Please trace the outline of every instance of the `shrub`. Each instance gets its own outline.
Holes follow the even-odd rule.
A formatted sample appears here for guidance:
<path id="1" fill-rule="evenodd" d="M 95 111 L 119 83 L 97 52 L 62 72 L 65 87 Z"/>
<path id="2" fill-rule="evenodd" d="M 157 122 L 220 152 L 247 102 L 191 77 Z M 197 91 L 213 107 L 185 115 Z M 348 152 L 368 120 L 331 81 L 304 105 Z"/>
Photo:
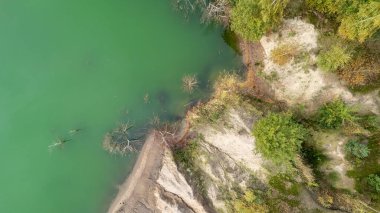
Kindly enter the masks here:
<path id="1" fill-rule="evenodd" d="M 264 205 L 258 203 L 257 200 L 258 200 L 256 196 L 252 190 L 248 190 L 246 191 L 245 191 L 244 195 L 239 198 L 234 200 L 232 204 L 233 204 L 233 207 L 236 212 L 245 213 L 263 213 L 268 212 L 267 207 Z"/>
<path id="2" fill-rule="evenodd" d="M 322 128 L 331 129 L 335 129 L 340 127 L 346 122 L 355 120 L 352 112 L 345 104 L 341 99 L 339 99 L 332 102 L 326 104 L 322 107 L 319 110 L 317 115 L 318 117 L 318 123 Z"/>
<path id="3" fill-rule="evenodd" d="M 370 174 L 372 175 L 369 175 L 367 179 L 369 186 L 371 186 L 372 189 L 378 193 L 380 193 L 380 178 L 379 176 L 375 174 Z"/>
<path id="4" fill-rule="evenodd" d="M 362 159 L 368 157 L 370 151 L 367 146 L 367 145 L 362 144 L 355 140 L 349 140 L 347 144 L 346 142 L 345 148 L 346 152 L 347 152 L 356 157 Z"/>
<path id="5" fill-rule="evenodd" d="M 351 55 L 346 48 L 343 48 L 337 45 L 336 45 L 331 48 L 331 49 L 324 51 L 323 51 L 318 55 L 317 62 L 318 66 L 322 69 L 326 71 L 330 71 L 332 72 L 337 70 L 337 69 L 342 67 L 350 61 L 351 57 Z"/>
<path id="6" fill-rule="evenodd" d="M 279 113 L 275 114 L 272 113 L 257 122 L 253 129 L 253 133 L 256 138 L 256 145 L 258 150 L 266 157 L 271 159 L 275 162 L 282 162 L 292 160 L 300 149 L 302 143 L 306 136 L 307 131 L 303 126 L 295 122 L 290 114 Z"/>
<path id="7" fill-rule="evenodd" d="M 295 195 L 293 196 L 299 195 L 300 191 L 300 186 L 294 181 L 290 175 L 282 173 L 276 175 L 271 177 L 268 182 L 270 186 L 279 191 L 280 193 L 288 195 Z"/>
<path id="8" fill-rule="evenodd" d="M 361 4 L 357 13 L 344 17 L 338 30 L 339 35 L 346 39 L 355 40 L 361 42 L 361 43 L 372 37 L 380 28 L 380 3 L 373 1 L 371 2 Z"/>
<path id="9" fill-rule="evenodd" d="M 257 2 L 248 0 L 239 0 L 236 4 L 231 11 L 231 29 L 238 34 L 244 38 L 252 41 L 256 41 L 260 39 L 268 29 L 264 22 L 260 17 L 260 6 Z"/>
<path id="10" fill-rule="evenodd" d="M 367 86 L 374 83 L 380 79 L 380 60 L 375 57 L 371 55 L 366 54 L 361 56 L 360 56 L 355 59 L 345 67 L 339 71 L 339 77 L 347 83 L 351 87 L 358 87 Z"/>
<path id="11" fill-rule="evenodd" d="M 254 0 L 237 0 L 235 5 L 232 9 L 230 14 L 231 20 L 231 29 L 245 39 L 253 41 L 257 41 L 268 31 L 279 25 L 282 20 L 283 15 L 283 11 L 287 4 L 288 0 L 279 1 L 263 0 L 258 1 Z"/>
<path id="12" fill-rule="evenodd" d="M 329 172 L 327 175 L 326 179 L 328 182 L 329 183 L 334 186 L 339 180 L 340 178 L 340 174 L 337 172 L 336 171 L 331 171 L 333 172 Z"/>
<path id="13" fill-rule="evenodd" d="M 187 169 L 193 170 L 196 168 L 195 167 L 194 163 L 197 158 L 199 148 L 199 144 L 198 140 L 195 139 L 188 142 L 188 144 L 184 147 L 180 149 L 175 150 L 174 155 L 174 157 L 176 161 Z"/>
<path id="14" fill-rule="evenodd" d="M 298 49 L 296 45 L 292 44 L 284 44 L 277 47 L 271 51 L 271 58 L 275 63 L 279 65 L 283 65 L 287 63 L 298 54 Z"/>

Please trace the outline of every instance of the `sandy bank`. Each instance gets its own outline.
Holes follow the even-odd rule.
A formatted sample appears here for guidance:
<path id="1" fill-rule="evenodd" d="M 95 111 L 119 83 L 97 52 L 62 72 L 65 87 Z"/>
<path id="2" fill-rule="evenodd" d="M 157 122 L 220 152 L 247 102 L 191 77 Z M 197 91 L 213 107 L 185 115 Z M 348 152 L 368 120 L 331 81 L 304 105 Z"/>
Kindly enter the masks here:
<path id="1" fill-rule="evenodd" d="M 119 193 L 113 201 L 108 211 L 109 213 L 124 212 L 132 212 L 136 211 L 141 212 L 150 204 L 154 203 L 154 198 L 153 193 L 149 192 L 152 187 L 154 187 L 155 181 L 157 178 L 162 165 L 162 160 L 164 151 L 163 147 L 153 132 L 148 137 L 141 151 L 136 163 L 133 168 L 132 172 L 127 179 L 122 185 L 119 190 Z M 150 194 L 151 196 L 146 196 Z"/>

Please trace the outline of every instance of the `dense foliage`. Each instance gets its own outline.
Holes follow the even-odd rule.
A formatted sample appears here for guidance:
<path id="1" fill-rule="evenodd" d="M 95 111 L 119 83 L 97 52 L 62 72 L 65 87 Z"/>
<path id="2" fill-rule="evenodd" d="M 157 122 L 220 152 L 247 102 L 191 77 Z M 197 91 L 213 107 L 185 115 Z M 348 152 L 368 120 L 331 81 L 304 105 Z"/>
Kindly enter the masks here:
<path id="1" fill-rule="evenodd" d="M 355 117 L 354 116 L 351 109 L 345 105 L 345 103 L 340 99 L 333 101 L 324 105 L 324 106 L 319 109 L 317 116 L 317 121 L 319 125 L 323 128 L 330 129 L 335 129 L 341 127 L 344 123 L 349 121 L 353 121 Z"/>
<path id="2" fill-rule="evenodd" d="M 340 24 L 338 29 L 339 35 L 345 38 L 356 41 L 363 42 L 374 35 L 380 28 L 380 2 L 376 1 L 366 0 L 307 0 L 309 7 L 318 11 L 325 14 L 330 15 L 333 19 Z"/>
<path id="3" fill-rule="evenodd" d="M 349 62 L 351 58 L 351 56 L 347 49 L 341 47 L 337 45 L 335 45 L 330 49 L 326 51 L 321 52 L 318 56 L 317 61 L 319 67 L 326 71 L 335 71 Z"/>
<path id="4" fill-rule="evenodd" d="M 349 140 L 347 144 L 346 142 L 345 148 L 346 152 L 347 152 L 356 157 L 362 159 L 368 157 L 368 156 L 370 152 L 369 147 L 368 149 L 367 145 L 357 142 L 359 141 L 353 140 Z"/>
<path id="5" fill-rule="evenodd" d="M 343 18 L 340 26 L 338 31 L 341 36 L 348 39 L 352 40 L 356 40 L 360 42 L 364 42 L 364 41 L 372 36 L 376 31 L 380 29 L 380 2 L 371 1 L 373 2 L 363 3 L 365 4 L 360 5 L 358 12 L 351 15 Z"/>
<path id="6" fill-rule="evenodd" d="M 288 0 L 279 1 L 263 0 L 237 0 L 236 5 L 232 8 L 230 16 L 231 20 L 231 29 L 241 36 L 245 39 L 252 41 L 256 41 L 260 39 L 265 33 L 272 29 L 276 27 L 281 23 L 284 9 L 288 2 Z"/>
<path id="7" fill-rule="evenodd" d="M 233 202 L 233 207 L 236 212 L 243 213 L 263 213 L 268 212 L 268 211 L 264 205 L 262 205 L 258 204 L 256 195 L 254 193 L 252 190 L 248 190 L 244 193 L 245 194 L 238 199 L 235 199 Z"/>
<path id="8" fill-rule="evenodd" d="M 339 77 L 347 83 L 349 87 L 356 88 L 374 85 L 379 81 L 380 77 L 380 55 L 363 54 L 353 60 L 350 63 L 339 70 Z"/>
<path id="9" fill-rule="evenodd" d="M 278 113 L 276 114 L 272 113 L 267 116 L 256 123 L 253 130 L 253 133 L 256 138 L 256 145 L 258 150 L 266 157 L 271 159 L 276 162 L 282 162 L 292 160 L 296 155 L 300 149 L 302 143 L 306 136 L 307 131 L 303 126 L 295 122 L 290 114 Z"/>
<path id="10" fill-rule="evenodd" d="M 369 174 L 368 181 L 369 187 L 370 185 L 372 189 L 378 193 L 380 193 L 380 178 L 379 176 L 375 174 L 371 174 L 370 176 Z"/>

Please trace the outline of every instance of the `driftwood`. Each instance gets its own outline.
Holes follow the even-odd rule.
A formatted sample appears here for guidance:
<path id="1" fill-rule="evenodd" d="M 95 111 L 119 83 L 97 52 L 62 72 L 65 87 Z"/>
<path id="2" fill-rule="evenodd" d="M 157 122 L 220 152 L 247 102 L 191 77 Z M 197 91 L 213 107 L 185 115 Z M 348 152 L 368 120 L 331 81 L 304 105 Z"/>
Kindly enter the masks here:
<path id="1" fill-rule="evenodd" d="M 229 5 L 227 0 L 173 0 L 173 4 L 174 8 L 182 13 L 187 18 L 195 11 L 200 11 L 203 13 L 202 17 L 202 21 L 205 22 L 217 21 L 217 22 L 226 24 L 227 22 L 228 24 L 228 11 Z"/>
<path id="2" fill-rule="evenodd" d="M 52 144 L 48 146 L 48 149 L 50 152 L 57 148 L 63 148 L 64 144 L 67 143 L 67 142 L 73 140 L 71 139 L 63 139 L 59 138 L 55 140 Z"/>
<path id="3" fill-rule="evenodd" d="M 113 154 L 118 154 L 125 155 L 131 152 L 137 152 L 138 148 L 136 148 L 140 145 L 141 139 L 143 137 L 139 137 L 133 138 L 131 135 L 130 131 L 134 126 L 127 123 L 122 123 L 116 129 L 109 133 L 107 133 L 103 141 L 103 148 Z"/>

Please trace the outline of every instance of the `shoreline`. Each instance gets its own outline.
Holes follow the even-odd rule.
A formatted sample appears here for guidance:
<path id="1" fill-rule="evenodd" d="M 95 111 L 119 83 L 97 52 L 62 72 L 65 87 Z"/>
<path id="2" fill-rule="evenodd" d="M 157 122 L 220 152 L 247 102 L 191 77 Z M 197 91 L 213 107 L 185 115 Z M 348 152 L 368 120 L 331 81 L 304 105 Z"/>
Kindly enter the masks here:
<path id="1" fill-rule="evenodd" d="M 155 132 L 151 132 L 147 138 L 140 152 L 137 160 L 134 166 L 132 171 L 122 185 L 120 186 L 119 191 L 116 196 L 113 200 L 107 212 L 109 213 L 124 212 L 126 207 L 134 207 L 143 195 L 145 197 L 148 193 L 152 185 L 157 177 L 152 177 L 152 175 L 157 174 L 161 168 L 164 149 L 157 139 Z M 148 203 L 153 200 L 145 198 Z"/>

